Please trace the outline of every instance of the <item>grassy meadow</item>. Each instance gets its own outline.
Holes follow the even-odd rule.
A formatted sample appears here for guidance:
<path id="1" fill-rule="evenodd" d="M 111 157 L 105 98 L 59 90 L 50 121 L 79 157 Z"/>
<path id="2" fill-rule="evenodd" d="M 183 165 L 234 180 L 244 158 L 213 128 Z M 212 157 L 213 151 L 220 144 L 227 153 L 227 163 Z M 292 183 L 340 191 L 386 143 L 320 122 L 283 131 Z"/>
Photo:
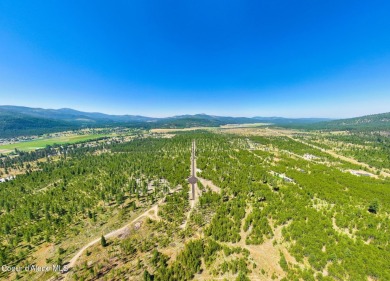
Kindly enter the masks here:
<path id="1" fill-rule="evenodd" d="M 65 136 L 46 138 L 38 139 L 30 141 L 24 141 L 16 143 L 10 144 L 0 145 L 0 152 L 4 153 L 8 153 L 13 151 L 16 149 L 23 151 L 30 151 L 46 147 L 47 145 L 62 144 L 69 143 L 73 143 L 91 140 L 96 139 L 107 136 L 109 136 L 105 134 L 93 134 L 89 135 L 77 135 Z"/>

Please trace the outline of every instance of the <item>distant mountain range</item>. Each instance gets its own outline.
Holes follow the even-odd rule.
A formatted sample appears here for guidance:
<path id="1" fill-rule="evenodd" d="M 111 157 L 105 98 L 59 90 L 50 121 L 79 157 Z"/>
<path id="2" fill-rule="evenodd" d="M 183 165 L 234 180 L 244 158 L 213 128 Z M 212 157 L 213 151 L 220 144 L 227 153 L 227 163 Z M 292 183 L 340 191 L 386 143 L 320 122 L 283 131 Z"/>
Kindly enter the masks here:
<path id="1" fill-rule="evenodd" d="M 45 118 L 64 121 L 85 123 L 92 122 L 92 123 L 99 122 L 142 122 L 147 121 L 154 120 L 157 118 L 151 118 L 142 116 L 134 115 L 110 115 L 101 113 L 93 112 L 92 113 L 79 111 L 72 109 L 67 108 L 55 109 L 50 109 L 34 108 L 18 106 L 9 106 L 0 106 L 0 110 L 22 114 L 39 118 Z"/>
<path id="2" fill-rule="evenodd" d="M 233 117 L 206 115 L 207 114 L 184 115 L 162 118 L 155 118 L 136 115 L 112 115 L 95 112 L 83 112 L 67 108 L 57 109 L 47 109 L 5 105 L 0 107 L 0 138 L 24 135 L 40 134 L 59 131 L 77 129 L 88 127 L 102 127 L 119 126 L 149 128 L 179 128 L 199 126 L 219 126 L 229 124 L 258 123 L 266 123 L 278 126 L 311 129 L 354 129 L 362 127 L 366 128 L 375 127 L 373 128 L 389 129 L 390 119 L 390 113 L 378 114 L 355 118 L 339 120 L 334 120 L 323 118 L 294 118 L 272 117 Z"/>

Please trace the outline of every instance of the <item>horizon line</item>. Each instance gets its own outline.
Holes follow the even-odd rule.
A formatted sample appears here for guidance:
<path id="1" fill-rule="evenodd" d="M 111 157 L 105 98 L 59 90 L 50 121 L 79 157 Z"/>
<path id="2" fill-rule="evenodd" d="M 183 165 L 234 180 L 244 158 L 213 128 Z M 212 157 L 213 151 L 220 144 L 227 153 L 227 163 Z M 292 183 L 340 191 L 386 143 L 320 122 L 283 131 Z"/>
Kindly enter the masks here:
<path id="1" fill-rule="evenodd" d="M 200 115 L 204 115 L 218 117 L 246 118 L 275 118 L 298 119 L 323 119 L 336 120 L 356 118 L 360 117 L 373 115 L 386 113 L 388 112 L 381 112 L 368 114 L 364 114 L 351 117 L 323 117 L 325 116 L 317 117 L 312 117 L 314 116 L 306 117 L 289 117 L 281 115 L 277 116 L 278 115 L 273 115 L 269 116 L 265 115 L 228 115 L 208 113 L 204 112 L 198 113 L 179 113 L 175 114 L 167 115 L 154 116 L 146 114 L 145 115 L 141 114 L 122 113 L 122 114 L 104 112 L 102 111 L 88 110 L 78 109 L 70 107 L 57 107 L 59 108 L 51 107 L 41 107 L 22 105 L 0 104 L 0 107 L 23 107 L 32 109 L 55 110 L 68 109 L 81 112 L 88 113 L 93 113 L 109 115 L 116 116 L 136 116 L 159 119 L 168 118 L 178 117 L 187 115 L 191 116 Z"/>

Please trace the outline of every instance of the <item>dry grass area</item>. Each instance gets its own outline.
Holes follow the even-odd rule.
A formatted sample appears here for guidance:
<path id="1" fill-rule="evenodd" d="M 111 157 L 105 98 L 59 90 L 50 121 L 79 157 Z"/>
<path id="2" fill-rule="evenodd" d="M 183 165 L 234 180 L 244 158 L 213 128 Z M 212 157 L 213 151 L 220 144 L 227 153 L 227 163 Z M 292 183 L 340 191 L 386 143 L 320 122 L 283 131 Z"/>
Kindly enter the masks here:
<path id="1" fill-rule="evenodd" d="M 157 205 L 137 217 L 121 231 L 110 237 L 106 236 L 109 246 L 107 247 L 102 247 L 99 241 L 92 244 L 84 250 L 75 262 L 75 273 L 71 271 L 65 275 L 58 275 L 52 280 L 73 280 L 76 276 L 74 274 L 94 276 L 94 280 L 109 280 L 116 277 L 119 272 L 125 273 L 127 280 L 142 280 L 142 276 L 144 268 L 149 268 L 153 273 L 153 268 L 148 264 L 151 255 L 149 251 L 141 252 L 139 251 L 132 256 L 122 256 L 119 245 L 122 239 L 129 238 L 134 239 L 134 241 L 142 241 L 148 237 L 158 235 L 146 221 L 147 217 L 154 221 L 159 221 L 157 214 Z M 241 240 L 237 243 L 220 243 L 232 248 L 241 247 L 249 251 L 248 262 L 248 268 L 252 271 L 247 275 L 250 280 L 280 280 L 286 276 L 286 274 L 279 264 L 282 253 L 284 255 L 288 263 L 302 267 L 288 251 L 288 245 L 284 242 L 281 230 L 289 224 L 274 228 L 272 221 L 270 223 L 274 233 L 274 237 L 266 240 L 260 245 L 246 245 L 245 241 L 252 228 L 245 232 L 244 227 L 245 218 L 249 215 L 252 209 L 248 206 L 245 217 L 242 221 L 241 232 L 240 230 Z M 212 273 L 212 269 L 218 269 L 222 262 L 227 261 L 231 261 L 243 257 L 243 254 L 232 254 L 226 257 L 222 250 L 213 264 L 207 270 L 203 262 L 203 271 L 195 275 L 194 280 L 234 280 L 238 275 L 231 272 L 227 272 L 222 275 L 216 275 Z M 203 238 L 203 232 L 199 229 L 200 232 L 196 232 L 190 237 L 182 239 L 175 239 L 166 246 L 157 248 L 160 252 L 170 257 L 169 264 L 171 264 L 175 261 L 178 254 L 183 250 L 185 245 L 189 240 Z M 43 246 L 39 252 L 42 257 L 54 251 L 53 245 L 48 244 Z M 208 186 L 215 192 L 219 192 L 220 188 L 208 180 L 200 179 L 203 185 Z"/>
<path id="2" fill-rule="evenodd" d="M 192 127 L 188 128 L 175 128 L 157 129 L 151 129 L 150 132 L 153 133 L 160 133 L 158 134 L 165 133 L 178 132 L 182 131 L 186 131 L 203 130 L 214 130 L 219 128 L 217 127 Z"/>
<path id="3" fill-rule="evenodd" d="M 241 232 L 240 230 L 241 239 L 238 243 L 224 242 L 219 242 L 222 244 L 232 248 L 240 247 L 249 251 L 248 264 L 248 269 L 252 270 L 248 275 L 249 280 L 280 280 L 284 278 L 286 274 L 279 264 L 282 253 L 284 255 L 288 263 L 299 266 L 303 269 L 304 265 L 299 264 L 296 260 L 288 251 L 288 246 L 284 240 L 282 234 L 282 229 L 290 224 L 279 226 L 275 228 L 273 226 L 274 237 L 266 240 L 261 245 L 247 245 L 245 241 L 251 230 L 251 226 L 245 233 L 243 226 L 246 218 L 251 211 L 251 207 L 247 208 L 245 217 L 242 221 Z M 210 266 L 210 270 L 205 270 L 201 273 L 195 276 L 194 280 L 233 280 L 238 276 L 230 273 L 226 273 L 220 276 L 216 276 L 211 273 L 211 270 L 219 266 L 222 261 L 228 261 L 240 256 L 235 254 L 228 257 L 223 256 L 223 253 L 221 252 L 214 263 Z M 256 266 L 252 267 L 254 263 Z"/>
<path id="4" fill-rule="evenodd" d="M 282 134 L 293 136 L 295 134 L 300 132 L 296 130 L 278 129 L 274 129 L 270 130 L 270 129 L 266 127 L 264 128 L 229 128 L 223 129 L 223 132 L 226 133 L 236 134 L 246 136 L 276 136 Z"/>
<path id="5" fill-rule="evenodd" d="M 251 268 L 248 266 L 252 272 L 247 275 L 252 280 L 280 280 L 286 276 L 286 274 L 279 264 L 282 253 L 284 255 L 288 263 L 304 268 L 304 265 L 299 264 L 293 256 L 289 253 L 287 244 L 284 240 L 282 234 L 282 229 L 291 223 L 274 228 L 271 220 L 270 224 L 273 230 L 274 237 L 266 240 L 260 245 L 247 245 L 245 241 L 251 230 L 251 226 L 248 231 L 244 231 L 244 222 L 252 210 L 250 205 L 246 210 L 245 216 L 242 222 L 240 233 L 241 238 L 239 242 L 235 243 L 225 242 L 220 243 L 232 248 L 240 247 L 249 251 L 249 260 L 256 264 L 256 268 Z M 212 275 L 210 271 L 206 269 L 201 273 L 195 276 L 194 280 L 233 280 L 238 276 L 227 273 L 225 275 L 219 276 Z M 203 186 L 209 186 L 214 192 L 220 192 L 221 189 L 210 181 L 200 178 L 199 179 Z M 220 256 L 210 268 L 216 268 L 221 261 L 226 261 L 232 259 Z"/>
<path id="6" fill-rule="evenodd" d="M 212 182 L 213 181 L 208 180 L 198 177 L 198 179 L 203 186 L 207 188 L 208 187 L 214 192 L 221 194 L 219 193 L 221 193 L 221 189 Z"/>
<path id="7" fill-rule="evenodd" d="M 49 258 L 53 258 L 54 257 L 56 248 L 54 243 L 45 243 L 41 245 L 40 249 L 33 254 L 33 258 L 35 262 L 38 266 L 44 266 L 48 263 L 47 262 L 46 260 Z"/>
<path id="8" fill-rule="evenodd" d="M 266 126 L 271 124 L 269 123 L 245 123 L 243 124 L 228 124 L 220 126 L 220 128 L 254 128 L 260 126 Z"/>
<path id="9" fill-rule="evenodd" d="M 133 259 L 127 260 L 121 259 L 120 240 L 131 237 L 138 241 L 142 241 L 143 238 L 150 236 L 150 231 L 146 225 L 146 220 L 149 216 L 154 217 L 154 211 L 150 212 L 146 212 L 147 215 L 140 217 L 133 221 L 118 232 L 110 236 L 106 235 L 108 246 L 104 248 L 100 243 L 100 237 L 97 243 L 95 243 L 83 251 L 74 264 L 75 272 L 70 271 L 64 276 L 66 280 L 74 280 L 75 276 L 79 272 L 83 271 L 85 272 L 89 271 L 89 272 L 93 271 L 96 280 L 103 280 L 103 276 L 109 280 L 110 280 L 110 274 L 114 274 L 116 270 L 124 270 L 135 276 L 141 276 L 141 272 L 137 267 L 137 261 L 145 255 L 145 253 L 138 253 Z M 128 279 L 131 280 L 140 280 L 138 279 Z"/>
<path id="10" fill-rule="evenodd" d="M 38 163 L 43 162 L 47 162 L 47 160 L 46 158 L 42 158 L 35 161 L 27 162 L 24 163 L 24 167 L 12 168 L 8 168 L 8 174 L 5 174 L 5 169 L 2 167 L 0 167 L 0 173 L 0 177 L 2 177 L 1 175 L 14 175 L 14 176 L 18 175 L 22 175 L 26 173 L 28 169 L 27 168 L 28 163 L 30 165 L 30 169 L 28 170 L 34 171 L 39 170 L 37 162 Z M 59 160 L 61 158 L 57 156 L 50 158 L 50 161 L 54 162 Z"/>
<path id="11" fill-rule="evenodd" d="M 351 233 L 349 229 L 347 228 L 341 228 L 337 226 L 335 217 L 332 218 L 332 223 L 333 229 L 337 232 L 342 235 L 345 235 L 352 239 L 356 240 L 356 237 L 354 233 Z M 357 230 L 355 229 L 354 229 L 355 231 Z"/>
<path id="12" fill-rule="evenodd" d="M 253 261 L 257 266 L 249 275 L 250 280 L 280 280 L 285 277 L 286 274 L 279 264 L 281 251 L 285 256 L 287 261 L 293 264 L 297 264 L 295 258 L 288 253 L 286 246 L 282 243 L 283 239 L 282 238 L 281 231 L 284 226 L 279 226 L 273 230 L 275 234 L 273 238 L 265 240 L 265 242 L 259 245 L 246 245 L 244 239 L 242 239 L 237 243 L 222 243 L 230 247 L 241 247 L 248 250 L 250 254 L 249 259 Z M 245 238 L 247 234 L 241 237 Z M 278 242 L 274 243 L 275 239 Z M 265 273 L 261 274 L 263 270 Z M 248 232 L 251 230 L 249 228 Z"/>

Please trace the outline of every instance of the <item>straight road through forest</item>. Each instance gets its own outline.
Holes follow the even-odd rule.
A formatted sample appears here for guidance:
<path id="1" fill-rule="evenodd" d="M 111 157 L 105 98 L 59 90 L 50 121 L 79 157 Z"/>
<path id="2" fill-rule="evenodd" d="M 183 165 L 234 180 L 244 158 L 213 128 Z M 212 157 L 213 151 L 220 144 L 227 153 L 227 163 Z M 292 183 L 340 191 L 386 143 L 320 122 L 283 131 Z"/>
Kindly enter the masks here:
<path id="1" fill-rule="evenodd" d="M 180 227 L 180 228 L 185 229 L 186 227 L 193 210 L 199 200 L 199 190 L 197 182 L 198 180 L 196 177 L 196 148 L 196 144 L 194 139 L 192 143 L 191 164 L 191 176 L 188 181 L 191 185 L 191 187 L 189 191 L 190 205 L 190 209 L 188 213 L 185 221 Z"/>

